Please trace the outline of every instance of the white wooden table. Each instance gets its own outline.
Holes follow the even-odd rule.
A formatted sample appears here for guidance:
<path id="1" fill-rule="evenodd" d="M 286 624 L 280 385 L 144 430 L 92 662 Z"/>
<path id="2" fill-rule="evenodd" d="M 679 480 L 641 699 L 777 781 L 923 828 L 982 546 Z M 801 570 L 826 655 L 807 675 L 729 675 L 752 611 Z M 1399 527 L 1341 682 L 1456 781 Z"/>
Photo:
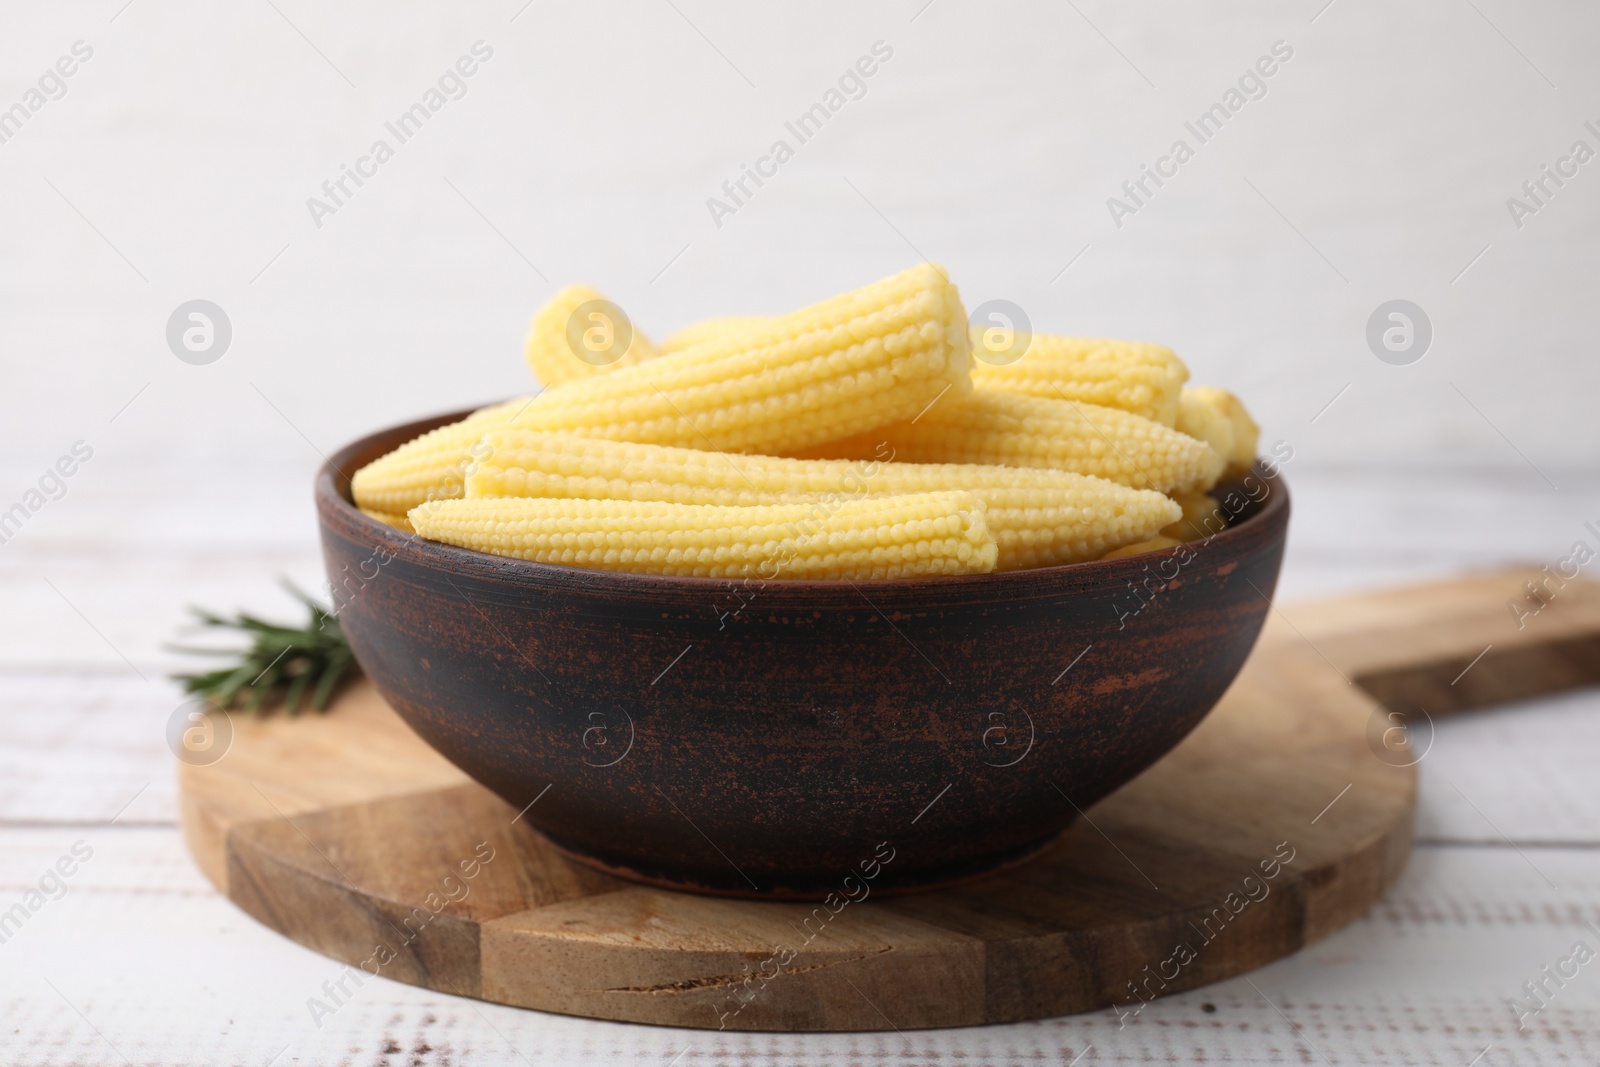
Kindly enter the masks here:
<path id="1" fill-rule="evenodd" d="M 1594 249 L 1600 246 L 1600 179 L 1591 163 L 1518 228 L 1504 202 L 1587 132 L 1600 84 L 1590 57 L 1600 15 L 1591 5 L 1480 0 L 1396 7 L 1345 1 L 978 6 L 953 1 L 753 7 L 703 0 L 596 5 L 493 0 L 454 4 L 80 0 L 0 13 L 0 111 L 17 101 L 79 39 L 95 52 L 0 152 L 0 512 L 81 440 L 94 455 L 0 550 L 0 915 L 75 847 L 93 854 L 0 948 L 0 1064 L 1087 1064 L 1197 1061 L 1481 1065 L 1600 1062 L 1600 965 L 1584 966 L 1522 1030 L 1508 1003 L 1600 926 L 1600 696 L 1590 693 L 1446 721 L 1424 765 L 1418 847 L 1402 883 L 1374 913 L 1314 948 L 1241 979 L 1155 1003 L 1123 1029 L 1109 1011 L 1004 1028 L 803 1037 L 676 1031 L 538 1015 L 375 980 L 318 1028 L 305 1004 L 340 967 L 261 928 L 218 897 L 186 858 L 175 827 L 174 771 L 161 733 L 178 699 L 162 648 L 188 603 L 289 612 L 275 576 L 320 582 L 308 483 L 320 454 L 377 425 L 526 390 L 516 345 L 530 310 L 560 283 L 588 280 L 613 294 L 654 335 L 706 314 L 776 311 L 933 257 L 950 267 L 971 304 L 996 296 L 1021 302 L 1038 328 L 1172 342 L 1201 379 L 1235 387 L 1261 416 L 1267 441 L 1289 441 L 1296 512 L 1282 594 L 1293 599 L 1561 556 L 1600 514 Z M 880 39 L 895 51 L 865 92 L 719 228 L 704 204 Z M 1278 39 L 1296 50 L 1268 88 L 1119 229 L 1105 205 Z M 479 39 L 495 56 L 359 193 L 316 227 L 305 204 Z M 1424 305 L 1436 332 L 1428 357 L 1406 368 L 1378 362 L 1363 337 L 1373 307 L 1398 296 Z M 231 350 L 209 367 L 178 362 L 163 337 L 172 309 L 197 296 L 223 305 L 235 329 Z"/>

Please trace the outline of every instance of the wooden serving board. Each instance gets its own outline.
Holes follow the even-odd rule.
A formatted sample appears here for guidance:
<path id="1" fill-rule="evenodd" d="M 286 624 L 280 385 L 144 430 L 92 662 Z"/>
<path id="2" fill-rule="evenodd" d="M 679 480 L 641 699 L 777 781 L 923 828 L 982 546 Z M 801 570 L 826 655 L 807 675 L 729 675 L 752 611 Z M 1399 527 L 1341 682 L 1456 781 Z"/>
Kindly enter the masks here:
<path id="1" fill-rule="evenodd" d="M 509 807 L 422 744 L 367 684 L 355 685 L 326 716 L 234 718 L 231 750 L 213 765 L 180 767 L 183 831 L 197 863 L 224 894 L 255 918 L 304 945 L 351 965 L 347 992 L 369 973 L 485 1000 L 582 1016 L 690 1027 L 783 1030 L 883 1030 L 1009 1022 L 1107 1007 L 1134 1013 L 1146 999 L 1245 973 L 1329 934 L 1363 913 L 1394 883 L 1409 856 L 1418 774 L 1438 715 L 1600 682 L 1600 586 L 1570 581 L 1520 624 L 1508 601 L 1532 608 L 1522 584 L 1534 572 L 1501 574 L 1276 610 L 1244 671 L 1206 722 L 1156 766 L 1090 810 L 1047 855 L 1012 871 L 939 892 L 830 905 L 707 898 L 641 886 L 590 870 L 555 851 Z"/>

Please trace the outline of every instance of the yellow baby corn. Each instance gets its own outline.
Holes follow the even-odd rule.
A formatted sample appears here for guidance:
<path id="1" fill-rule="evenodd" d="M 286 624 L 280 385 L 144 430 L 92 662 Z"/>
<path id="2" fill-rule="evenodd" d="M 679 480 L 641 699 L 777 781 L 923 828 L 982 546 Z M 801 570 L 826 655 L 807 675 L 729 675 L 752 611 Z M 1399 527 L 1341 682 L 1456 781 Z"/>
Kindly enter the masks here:
<path id="1" fill-rule="evenodd" d="M 1125 558 L 1174 547 L 1181 542 L 1166 536 L 1159 536 L 1149 540 L 1121 547 L 1105 554 L 1100 558 L 1107 559 Z"/>
<path id="2" fill-rule="evenodd" d="M 828 504 L 871 496 L 951 490 L 967 490 L 986 505 L 986 520 L 998 546 L 997 570 L 1057 565 L 1099 558 L 1107 549 L 1148 538 L 1180 515 L 1178 506 L 1158 493 L 1132 489 L 1097 478 L 1059 471 L 965 464 L 921 464 L 795 459 L 624 443 L 511 428 L 489 430 L 466 477 L 466 497 L 545 497 L 666 501 L 702 505 L 763 505 L 808 499 Z"/>
<path id="3" fill-rule="evenodd" d="M 472 449 L 490 426 L 508 423 L 515 414 L 528 406 L 534 398 L 525 397 L 480 409 L 462 421 L 436 428 L 357 470 L 352 479 L 352 496 L 362 510 L 401 515 L 424 501 L 462 496 L 465 472 L 472 460 Z"/>
<path id="4" fill-rule="evenodd" d="M 547 388 L 597 375 L 653 358 L 660 353 L 632 323 L 618 321 L 618 308 L 597 291 L 585 286 L 572 285 L 559 290 L 533 316 L 524 347 L 526 360 L 535 377 Z M 574 320 L 574 316 L 586 305 L 592 305 L 585 314 Z"/>
<path id="5" fill-rule="evenodd" d="M 811 458 L 889 458 L 912 463 L 973 463 L 1046 468 L 1096 476 L 1132 487 L 1160 492 L 1210 488 L 1223 470 L 1223 458 L 1203 442 L 1136 415 L 1117 409 L 985 388 L 976 389 L 970 398 L 942 398 L 918 417 L 804 452 Z"/>
<path id="6" fill-rule="evenodd" d="M 699 343 L 762 325 L 770 321 L 768 317 L 749 316 L 745 317 L 723 317 L 708 319 L 688 325 L 668 337 L 659 347 L 663 354 L 678 351 Z"/>
<path id="7" fill-rule="evenodd" d="M 1232 422 L 1221 410 L 1204 400 L 1194 390 L 1185 388 L 1180 398 L 1176 428 L 1179 432 L 1204 441 L 1226 460 L 1234 450 L 1234 435 Z"/>
<path id="8" fill-rule="evenodd" d="M 1012 331 L 1001 328 L 973 327 L 973 384 L 1051 399 L 1064 399 L 1116 408 L 1149 418 L 1171 428 L 1176 422 L 1180 391 L 1189 374 L 1185 364 L 1166 346 L 1129 341 L 1032 334 L 1021 357 L 1002 365 L 992 361 L 1005 358 L 1018 341 Z"/>
<path id="9" fill-rule="evenodd" d="M 575 567 L 667 575 L 724 578 L 869 580 L 934 575 L 985 573 L 994 569 L 998 549 L 985 523 L 983 504 L 968 493 L 946 492 L 869 498 L 830 506 L 817 502 L 751 507 L 733 507 L 633 501 L 538 498 L 484 498 L 428 502 L 409 512 L 418 533 L 434 540 L 494 554 Z"/>
<path id="10" fill-rule="evenodd" d="M 957 290 L 938 266 L 926 264 L 766 323 L 757 328 L 596 377 L 573 381 L 542 394 L 515 415 L 516 425 L 595 437 L 739 452 L 786 452 L 864 431 L 887 421 L 910 419 L 943 393 L 955 398 L 969 393 L 967 325 Z M 459 478 L 480 435 L 458 424 L 408 443 L 357 473 L 354 488 L 358 505 L 398 513 L 426 500 L 461 497 Z"/>
<path id="11" fill-rule="evenodd" d="M 774 452 L 801 449 L 872 428 L 883 422 L 910 418 L 945 391 L 962 396 L 970 386 L 967 329 L 959 295 L 940 267 L 924 264 L 865 287 L 731 335 L 710 339 L 683 351 L 548 392 L 517 419 L 518 426 L 613 439 L 740 452 Z"/>
<path id="12" fill-rule="evenodd" d="M 373 519 L 408 533 L 416 533 L 406 515 L 378 511 L 362 508 L 362 512 Z"/>
<path id="13" fill-rule="evenodd" d="M 1162 536 L 1180 542 L 1185 542 L 1204 539 L 1214 535 L 1227 526 L 1226 516 L 1217 499 L 1204 492 L 1173 493 L 1172 499 L 1182 510 L 1182 517 L 1159 531 Z"/>
<path id="14" fill-rule="evenodd" d="M 1029 339 L 1023 359 L 1002 365 L 984 357 L 992 352 L 997 360 L 1017 342 L 1011 329 L 975 326 L 970 328 L 970 342 L 974 356 L 971 373 L 975 384 L 1054 399 L 1067 399 L 1121 409 L 1173 427 L 1177 416 L 1180 391 L 1190 375 L 1186 366 L 1168 347 L 1141 342 L 1035 334 Z M 771 320 L 763 317 L 725 317 L 704 320 L 681 329 L 660 345 L 662 353 L 676 351 L 707 340 L 749 330 Z"/>
<path id="15" fill-rule="evenodd" d="M 1220 388 L 1201 386 L 1183 390 L 1216 410 L 1229 420 L 1232 428 L 1232 446 L 1226 456 L 1230 466 L 1240 468 L 1249 468 L 1255 462 L 1259 440 L 1259 427 L 1236 395 Z"/>

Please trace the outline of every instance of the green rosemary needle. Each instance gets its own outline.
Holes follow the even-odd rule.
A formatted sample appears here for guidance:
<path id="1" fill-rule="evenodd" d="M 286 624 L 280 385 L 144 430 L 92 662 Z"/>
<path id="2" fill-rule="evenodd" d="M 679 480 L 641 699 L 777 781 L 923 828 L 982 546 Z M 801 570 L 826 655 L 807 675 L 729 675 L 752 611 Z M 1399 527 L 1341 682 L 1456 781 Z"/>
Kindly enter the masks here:
<path id="1" fill-rule="evenodd" d="M 352 671 L 360 671 L 336 616 L 286 580 L 282 585 L 309 610 L 309 620 L 301 627 L 273 623 L 242 612 L 230 618 L 191 606 L 197 624 L 189 631 L 224 630 L 247 634 L 252 641 L 247 648 L 227 650 L 167 646 L 173 651 L 197 655 L 228 657 L 235 662 L 216 670 L 172 675 L 188 693 L 202 696 L 218 709 L 228 710 L 240 705 L 251 714 L 281 704 L 290 715 L 297 714 L 309 691 L 309 704 L 318 711 L 325 710 L 340 682 Z"/>

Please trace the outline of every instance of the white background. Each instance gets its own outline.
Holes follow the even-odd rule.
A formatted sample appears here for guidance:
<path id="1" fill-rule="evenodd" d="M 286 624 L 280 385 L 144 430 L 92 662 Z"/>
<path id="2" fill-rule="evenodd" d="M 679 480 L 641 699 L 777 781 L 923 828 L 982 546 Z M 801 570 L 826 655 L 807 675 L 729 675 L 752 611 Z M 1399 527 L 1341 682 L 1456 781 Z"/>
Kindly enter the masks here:
<path id="1" fill-rule="evenodd" d="M 932 3 L 741 5 L 705 1 L 314 4 L 301 0 L 10 4 L 0 22 L 0 108 L 11 106 L 78 39 L 95 54 L 0 152 L 0 511 L 80 439 L 94 456 L 0 553 L 9 791 L 0 795 L 10 895 L 77 833 L 57 823 L 102 820 L 153 779 L 101 854 L 126 856 L 81 928 L 57 905 L 60 945 L 34 930 L 34 955 L 0 947 L 0 1017 L 37 1063 L 111 1055 L 37 980 L 53 959 L 87 1000 L 119 988 L 120 1045 L 159 1060 L 203 1030 L 216 1057 L 271 1057 L 278 1030 L 304 1041 L 303 1062 L 377 1048 L 388 997 L 424 1014 L 450 999 L 388 986 L 337 1041 L 298 1034 L 300 985 L 264 991 L 223 957 L 322 976 L 325 964 L 272 938 L 210 896 L 179 851 L 158 726 L 173 701 L 162 648 L 187 602 L 284 610 L 274 577 L 319 582 L 309 480 L 323 453 L 389 423 L 529 390 L 519 344 L 531 311 L 561 283 L 589 282 L 612 296 L 655 338 L 702 316 L 783 311 L 931 258 L 947 266 L 970 306 L 994 297 L 1018 302 L 1039 330 L 1133 337 L 1172 344 L 1202 381 L 1240 392 L 1272 441 L 1289 442 L 1296 515 L 1281 592 L 1290 597 L 1562 556 L 1600 514 L 1600 372 L 1593 357 L 1600 159 L 1590 163 L 1519 229 L 1505 201 L 1600 122 L 1600 9 L 1573 2 L 1307 0 L 1247 3 Z M 1115 227 L 1105 201 L 1160 154 L 1278 40 L 1294 57 L 1147 205 Z M 355 159 L 479 39 L 494 56 L 338 213 L 315 226 L 305 201 Z M 894 58 L 736 214 L 715 226 L 705 201 L 755 159 L 879 40 Z M 679 1050 L 679 1035 L 491 1010 L 529 1056 L 593 1046 Z M 1538 965 L 1516 967 L 1460 996 L 1447 990 L 1489 952 L 1458 945 L 1434 954 L 1432 994 L 1401 987 L 1383 1005 L 1500 1005 Z M 1380 363 L 1364 340 L 1368 314 L 1394 297 L 1418 302 L 1433 321 L 1433 347 L 1410 367 Z M 233 321 L 232 348 L 208 367 L 180 363 L 164 341 L 168 315 L 194 297 L 217 302 Z M 1414 877 L 1479 879 L 1512 902 L 1531 899 L 1509 860 L 1446 849 L 1419 857 Z M 1399 979 L 1369 924 L 1362 971 L 1327 988 Z M 1507 789 L 1535 829 L 1576 802 Z M 1283 1037 L 1234 1049 L 1240 1057 L 1307 1056 L 1271 1015 Z M 491 1061 L 506 1054 L 480 1015 L 451 1008 Z M 970 1033 L 927 1048 L 1021 1049 L 1028 1041 Z M 145 1000 L 115 976 L 155 966 L 171 972 Z M 1573 1029 L 1592 1029 L 1595 993 L 1570 996 Z M 898 1038 L 814 1045 L 899 1054 Z M 1592 710 L 1564 708 L 1563 730 L 1592 729 Z M 804 1043 L 759 1040 L 744 1047 L 808 1056 Z M 1566 934 L 1551 933 L 1527 960 L 1553 959 Z M 1413 1043 L 1452 1063 L 1435 1030 Z M 1040 1037 L 1046 1059 L 1072 1043 Z M 195 900 L 201 928 L 178 919 Z"/>

